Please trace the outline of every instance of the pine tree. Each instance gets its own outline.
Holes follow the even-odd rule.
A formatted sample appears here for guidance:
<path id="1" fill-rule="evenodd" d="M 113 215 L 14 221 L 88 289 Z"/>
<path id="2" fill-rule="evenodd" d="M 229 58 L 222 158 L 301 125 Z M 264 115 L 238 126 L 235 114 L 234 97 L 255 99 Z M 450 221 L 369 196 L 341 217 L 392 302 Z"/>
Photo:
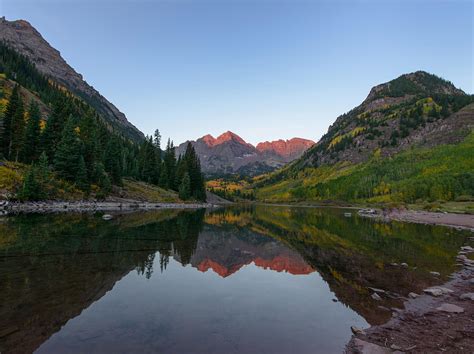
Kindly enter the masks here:
<path id="1" fill-rule="evenodd" d="M 37 175 L 40 182 L 43 186 L 47 186 L 49 183 L 50 177 L 50 173 L 48 160 L 47 156 L 45 152 L 44 153 L 43 151 L 39 157 L 37 167 L 38 165 Z"/>
<path id="2" fill-rule="evenodd" d="M 443 104 L 440 114 L 442 118 L 444 118 L 448 117 L 450 113 L 449 112 L 448 105 L 446 101 L 446 104 Z"/>
<path id="3" fill-rule="evenodd" d="M 190 198 L 191 194 L 191 186 L 190 177 L 188 173 L 186 171 L 182 179 L 181 183 L 179 187 L 179 198 L 183 200 L 186 200 Z"/>
<path id="4" fill-rule="evenodd" d="M 205 188 L 204 183 L 204 179 L 202 175 L 201 170 L 199 158 L 195 152 L 194 148 L 191 143 L 188 143 L 183 159 L 186 164 L 186 169 L 190 177 L 191 193 L 194 198 L 198 200 L 205 201 L 206 199 Z"/>
<path id="5" fill-rule="evenodd" d="M 163 161 L 161 168 L 160 176 L 159 181 L 159 186 L 163 188 L 168 189 L 169 187 L 169 176 L 166 164 Z"/>
<path id="6" fill-rule="evenodd" d="M 36 178 L 36 170 L 34 166 L 32 166 L 26 175 L 22 188 L 18 196 L 20 200 L 30 200 L 32 201 L 40 199 L 38 195 L 40 191 L 40 186 Z"/>
<path id="7" fill-rule="evenodd" d="M 95 115 L 93 111 L 90 109 L 80 121 L 79 126 L 80 129 L 79 134 L 81 140 L 83 144 L 83 154 L 84 160 L 86 167 L 88 176 L 92 176 L 94 172 L 94 166 L 99 157 L 98 148 L 99 143 L 97 133 L 97 124 Z"/>
<path id="8" fill-rule="evenodd" d="M 64 127 L 66 114 L 65 104 L 62 100 L 58 100 L 53 104 L 53 108 L 52 112 L 48 118 L 45 128 L 41 136 L 41 144 L 43 151 L 45 151 L 49 161 L 54 161 L 54 156 L 62 134 Z"/>
<path id="9" fill-rule="evenodd" d="M 142 154 L 142 178 L 145 182 L 150 183 L 157 184 L 159 177 L 158 178 L 159 169 L 157 164 L 157 160 L 156 149 L 153 143 L 153 140 L 151 136 L 147 137 L 142 146 L 143 151 Z"/>
<path id="10" fill-rule="evenodd" d="M 24 141 L 25 115 L 23 100 L 21 98 L 18 94 L 17 106 L 15 111 L 11 120 L 11 136 L 9 148 L 9 152 L 8 157 L 12 160 L 18 161 L 20 152 L 23 147 Z"/>
<path id="11" fill-rule="evenodd" d="M 95 178 L 97 181 L 99 189 L 100 189 L 98 194 L 96 195 L 97 199 L 103 199 L 110 193 L 112 186 L 111 182 L 109 177 L 105 171 L 103 164 L 99 162 L 95 165 L 94 172 Z"/>
<path id="12" fill-rule="evenodd" d="M 84 157 L 81 155 L 79 159 L 78 169 L 75 182 L 79 189 L 80 189 L 88 194 L 89 190 L 90 190 L 90 186 L 88 178 L 86 165 L 85 162 Z"/>
<path id="13" fill-rule="evenodd" d="M 6 159 L 10 159 L 11 142 L 12 134 L 12 120 L 16 113 L 19 103 L 20 98 L 19 95 L 19 88 L 17 84 L 13 89 L 8 102 L 6 106 L 5 112 L 3 120 L 3 131 L 2 144 L 1 148 L 2 150 L 2 154 Z"/>
<path id="14" fill-rule="evenodd" d="M 161 185 L 165 188 L 177 190 L 177 187 L 175 182 L 176 166 L 176 162 L 175 149 L 172 141 L 168 138 L 167 146 L 164 155 L 163 160 L 163 164 L 162 168 L 166 170 L 166 175 L 167 179 L 166 183 L 160 179 Z"/>
<path id="15" fill-rule="evenodd" d="M 159 150 L 161 150 L 161 135 L 159 129 L 156 129 L 154 133 L 154 138 L 153 143 L 155 147 Z"/>
<path id="16" fill-rule="evenodd" d="M 111 183 L 118 185 L 122 185 L 122 175 L 121 152 L 120 143 L 117 137 L 111 137 L 108 142 L 106 148 L 105 152 L 104 163 L 105 169 L 111 179 Z"/>
<path id="17" fill-rule="evenodd" d="M 76 131 L 76 126 L 73 118 L 69 118 L 67 121 L 62 133 L 61 139 L 57 147 L 54 157 L 54 167 L 60 177 L 70 181 L 75 181 L 77 176 L 82 147 L 81 142 Z"/>
<path id="18" fill-rule="evenodd" d="M 35 162 L 38 156 L 38 152 L 40 145 L 40 112 L 38 104 L 34 100 L 30 104 L 28 114 L 28 120 L 25 131 L 25 135 L 23 148 L 21 152 L 21 160 L 26 163 L 30 163 Z"/>

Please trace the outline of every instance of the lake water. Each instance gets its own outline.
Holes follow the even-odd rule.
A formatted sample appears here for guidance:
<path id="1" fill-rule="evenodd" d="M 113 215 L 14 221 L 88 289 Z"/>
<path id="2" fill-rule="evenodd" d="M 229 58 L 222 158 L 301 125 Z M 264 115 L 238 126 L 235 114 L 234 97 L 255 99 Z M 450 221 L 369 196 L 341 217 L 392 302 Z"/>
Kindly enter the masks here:
<path id="1" fill-rule="evenodd" d="M 389 308 L 403 306 L 400 297 L 444 281 L 455 269 L 455 256 L 469 235 L 448 228 L 392 222 L 386 223 L 359 217 L 353 212 L 349 218 L 343 209 L 251 206 L 227 208 L 211 211 L 158 211 L 118 215 L 106 222 L 98 215 L 24 215 L 0 219 L 0 353 L 201 353 L 340 353 L 351 336 L 350 326 L 364 327 L 385 322 L 390 316 Z M 386 289 L 381 301 L 371 298 L 372 292 L 368 287 Z M 408 263 L 407 268 L 390 264 Z M 439 279 L 429 271 L 441 272 Z"/>

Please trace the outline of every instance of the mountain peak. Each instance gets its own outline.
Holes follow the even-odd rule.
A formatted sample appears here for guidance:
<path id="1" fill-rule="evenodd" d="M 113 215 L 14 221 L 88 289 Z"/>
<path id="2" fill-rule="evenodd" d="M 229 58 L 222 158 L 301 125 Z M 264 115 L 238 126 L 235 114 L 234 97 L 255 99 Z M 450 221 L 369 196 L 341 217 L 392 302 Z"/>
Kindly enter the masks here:
<path id="1" fill-rule="evenodd" d="M 213 146 L 216 140 L 212 135 L 208 134 L 201 138 L 201 140 L 209 146 Z"/>
<path id="2" fill-rule="evenodd" d="M 241 137 L 234 133 L 230 131 L 226 131 L 226 132 L 220 135 L 215 139 L 214 144 L 214 145 L 218 145 L 229 141 L 234 141 L 240 144 L 245 145 L 251 145 L 247 143 L 241 138 Z"/>
<path id="3" fill-rule="evenodd" d="M 5 17 L 0 17 L 0 41 L 6 42 L 8 46 L 31 61 L 39 72 L 53 80 L 93 106 L 106 122 L 117 128 L 126 136 L 136 141 L 141 141 L 144 137 L 143 133 L 138 130 L 134 125 L 129 122 L 123 113 L 83 79 L 82 75 L 76 72 L 62 57 L 59 51 L 51 46 L 47 41 L 28 21 L 22 19 L 11 21 L 5 19 Z"/>
<path id="4" fill-rule="evenodd" d="M 278 155 L 286 158 L 290 160 L 300 156 L 303 152 L 315 144 L 315 142 L 311 140 L 295 137 L 286 141 L 281 139 L 273 141 L 267 141 L 257 144 L 256 148 L 259 152 L 274 153 Z"/>
<path id="5" fill-rule="evenodd" d="M 442 78 L 424 71 L 420 70 L 415 72 L 404 74 L 390 81 L 376 86 L 371 89 L 369 94 L 363 104 L 367 104 L 379 99 L 390 97 L 391 98 L 396 98 L 408 96 L 423 95 L 447 94 L 448 95 L 465 95 L 465 92 L 457 88 L 450 82 Z"/>

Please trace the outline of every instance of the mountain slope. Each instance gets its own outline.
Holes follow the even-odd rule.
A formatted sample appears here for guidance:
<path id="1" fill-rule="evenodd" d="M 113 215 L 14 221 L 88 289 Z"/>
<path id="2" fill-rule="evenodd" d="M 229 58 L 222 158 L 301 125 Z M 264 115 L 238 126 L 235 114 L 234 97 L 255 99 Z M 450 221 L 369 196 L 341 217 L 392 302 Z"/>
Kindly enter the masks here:
<path id="1" fill-rule="evenodd" d="M 471 160 L 474 153 L 472 131 L 474 127 L 474 97 L 466 94 L 447 81 L 425 72 L 419 72 L 403 75 L 396 79 L 373 88 L 364 102 L 349 112 L 340 116 L 318 143 L 292 164 L 284 169 L 260 179 L 255 186 L 259 188 L 257 198 L 271 200 L 321 200 L 326 199 L 382 201 L 453 200 L 460 196 L 474 194 L 474 167 Z"/>
<path id="2" fill-rule="evenodd" d="M 315 143 L 307 139 L 295 138 L 286 141 L 282 140 L 260 143 L 256 147 L 246 142 L 239 136 L 232 132 L 228 131 L 215 138 L 210 135 L 203 136 L 195 141 L 189 141 L 194 147 L 201 161 L 203 172 L 210 175 L 239 174 L 249 176 L 271 171 L 301 156 L 301 154 Z M 185 151 L 188 141 L 178 146 L 176 151 L 177 155 L 181 155 Z"/>
<path id="3" fill-rule="evenodd" d="M 123 113 L 119 111 L 116 107 L 91 86 L 61 57 L 60 52 L 53 48 L 30 23 L 24 20 L 8 21 L 3 16 L 0 20 L 0 40 L 5 42 L 19 53 L 25 56 L 35 65 L 39 72 L 49 77 L 75 94 L 83 99 L 98 111 L 109 124 L 118 129 L 126 136 L 135 141 L 142 141 L 145 135 L 129 122 Z"/>

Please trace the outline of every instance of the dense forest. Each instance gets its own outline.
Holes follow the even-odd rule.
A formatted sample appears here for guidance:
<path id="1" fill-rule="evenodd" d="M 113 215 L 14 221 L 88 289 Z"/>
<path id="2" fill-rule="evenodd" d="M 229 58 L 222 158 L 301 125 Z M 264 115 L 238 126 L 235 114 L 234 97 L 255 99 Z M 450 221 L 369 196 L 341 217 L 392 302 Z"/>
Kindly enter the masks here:
<path id="1" fill-rule="evenodd" d="M 0 155 L 2 159 L 26 164 L 30 166 L 24 179 L 23 188 L 16 194 L 19 200 L 41 200 L 54 198 L 54 180 L 63 180 L 72 184 L 87 196 L 103 199 L 112 191 L 112 185 L 121 186 L 123 177 L 131 178 L 178 192 L 181 200 L 194 199 L 204 201 L 206 197 L 204 183 L 199 160 L 192 145 L 188 145 L 185 154 L 176 158 L 174 143 L 169 140 L 164 151 L 160 148 L 161 136 L 158 129 L 153 136 L 147 136 L 140 144 L 131 141 L 105 121 L 93 107 L 47 77 L 43 76 L 27 58 L 19 54 L 6 44 L 0 42 L 0 78 L 3 83 L 0 89 Z M 48 116 L 42 116 L 40 104 L 44 104 L 50 111 Z M 33 93 L 33 98 L 26 102 L 25 91 Z M 13 85 L 11 91 L 8 84 Z"/>

